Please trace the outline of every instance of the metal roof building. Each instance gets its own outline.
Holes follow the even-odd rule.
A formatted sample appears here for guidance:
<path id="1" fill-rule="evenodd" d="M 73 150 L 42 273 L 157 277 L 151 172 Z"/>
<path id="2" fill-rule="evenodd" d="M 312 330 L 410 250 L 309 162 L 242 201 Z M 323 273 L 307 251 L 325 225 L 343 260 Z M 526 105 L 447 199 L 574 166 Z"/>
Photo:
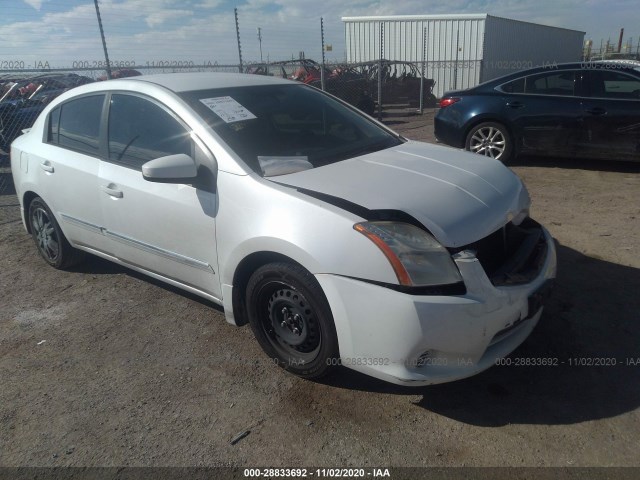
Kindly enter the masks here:
<path id="1" fill-rule="evenodd" d="M 348 62 L 363 62 L 381 59 L 417 62 L 425 62 L 425 76 L 436 80 L 434 93 L 438 98 L 446 91 L 474 86 L 482 82 L 516 71 L 540 65 L 576 61 L 580 61 L 585 32 L 520 21 L 483 14 L 460 14 L 456 15 L 420 15 L 396 16 L 342 17 L 345 27 L 346 54 Z"/>

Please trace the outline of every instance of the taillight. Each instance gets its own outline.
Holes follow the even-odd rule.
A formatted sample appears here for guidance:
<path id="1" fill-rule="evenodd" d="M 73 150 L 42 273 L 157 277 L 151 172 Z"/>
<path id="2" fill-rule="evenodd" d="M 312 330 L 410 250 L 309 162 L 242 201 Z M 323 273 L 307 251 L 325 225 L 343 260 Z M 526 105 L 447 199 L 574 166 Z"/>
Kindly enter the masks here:
<path id="1" fill-rule="evenodd" d="M 461 100 L 461 98 L 457 97 L 445 97 L 440 100 L 439 104 L 440 108 L 444 108 L 453 104 Z"/>

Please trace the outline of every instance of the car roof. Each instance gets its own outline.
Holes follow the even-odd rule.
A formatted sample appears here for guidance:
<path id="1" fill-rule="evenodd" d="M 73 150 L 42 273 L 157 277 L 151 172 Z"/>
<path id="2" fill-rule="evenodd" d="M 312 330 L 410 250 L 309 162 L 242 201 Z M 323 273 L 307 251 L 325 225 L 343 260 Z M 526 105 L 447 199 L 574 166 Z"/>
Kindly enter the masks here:
<path id="1" fill-rule="evenodd" d="M 140 82 L 151 83 L 162 86 L 177 93 L 191 91 L 204 90 L 218 88 L 267 85 L 278 84 L 289 84 L 294 82 L 282 78 L 259 75 L 232 73 L 191 72 L 189 73 L 173 73 L 146 75 L 113 80 L 102 83 L 107 84 L 112 83 L 114 88 L 116 88 L 116 82 Z"/>
<path id="2" fill-rule="evenodd" d="M 497 85 L 500 85 L 509 81 L 523 77 L 546 72 L 569 70 L 579 69 L 584 70 L 614 70 L 639 73 L 636 64 L 623 61 L 610 62 L 604 61 L 586 61 L 584 62 L 560 63 L 551 63 L 531 68 L 509 73 L 486 81 L 474 87 L 469 88 L 468 90 L 479 90 L 491 89 Z"/>

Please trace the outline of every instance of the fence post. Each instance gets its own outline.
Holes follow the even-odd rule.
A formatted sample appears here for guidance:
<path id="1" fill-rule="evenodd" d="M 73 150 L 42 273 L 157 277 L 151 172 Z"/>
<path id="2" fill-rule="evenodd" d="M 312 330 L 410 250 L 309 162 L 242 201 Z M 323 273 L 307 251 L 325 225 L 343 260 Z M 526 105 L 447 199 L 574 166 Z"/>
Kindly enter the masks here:
<path id="1" fill-rule="evenodd" d="M 454 83 L 453 90 L 457 89 L 458 71 L 459 50 L 459 30 L 457 30 L 456 52 L 455 62 L 454 77 Z"/>
<path id="2" fill-rule="evenodd" d="M 426 51 L 426 27 L 423 27 L 423 50 L 421 70 L 420 91 L 420 95 L 419 112 L 422 116 L 424 108 L 424 79 L 425 73 Z"/>
<path id="3" fill-rule="evenodd" d="M 96 11 L 99 28 L 105 57 L 107 78 L 110 79 L 112 78 L 112 74 L 108 54 L 105 37 L 102 24 L 101 17 L 98 4 L 98 0 L 94 0 L 94 3 Z"/>
<path id="4" fill-rule="evenodd" d="M 243 74 L 243 66 L 241 48 L 240 35 L 238 17 L 238 12 L 237 8 L 234 8 L 235 24 L 236 28 L 237 40 L 239 59 L 239 72 Z"/>
<path id="5" fill-rule="evenodd" d="M 321 76 L 321 88 L 324 92 L 325 90 L 325 47 L 324 36 L 323 19 L 322 16 L 320 20 L 321 32 L 321 41 L 322 53 Z"/>
<path id="6" fill-rule="evenodd" d="M 378 120 L 381 121 L 382 119 L 382 68 L 384 52 L 384 23 L 380 22 L 380 44 L 378 66 Z"/>

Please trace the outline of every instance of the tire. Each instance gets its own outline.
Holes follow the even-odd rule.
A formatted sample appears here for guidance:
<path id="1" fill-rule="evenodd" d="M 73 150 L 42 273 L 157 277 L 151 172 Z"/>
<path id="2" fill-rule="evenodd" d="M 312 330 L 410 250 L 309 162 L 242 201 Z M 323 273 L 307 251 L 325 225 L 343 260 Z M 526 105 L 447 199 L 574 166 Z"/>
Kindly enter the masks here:
<path id="1" fill-rule="evenodd" d="M 506 128 L 501 124 L 493 122 L 484 122 L 473 127 L 467 135 L 465 145 L 465 149 L 474 153 L 497 159 L 506 164 L 511 158 L 513 150 L 513 144 L 510 136 Z"/>
<path id="2" fill-rule="evenodd" d="M 337 336 L 333 319 L 327 300 L 318 282 L 310 273 L 300 266 L 287 263 L 271 263 L 258 268 L 249 279 L 246 291 L 246 306 L 249 322 L 255 336 L 265 353 L 281 367 L 290 372 L 301 377 L 311 379 L 322 377 L 330 372 L 338 362 L 339 354 Z"/>
<path id="3" fill-rule="evenodd" d="M 32 237 L 41 256 L 48 264 L 58 269 L 64 269 L 74 265 L 83 260 L 85 256 L 84 252 L 77 250 L 70 245 L 60 228 L 54 216 L 49 208 L 46 204 L 40 197 L 36 197 L 32 201 L 29 207 L 28 218 Z"/>

